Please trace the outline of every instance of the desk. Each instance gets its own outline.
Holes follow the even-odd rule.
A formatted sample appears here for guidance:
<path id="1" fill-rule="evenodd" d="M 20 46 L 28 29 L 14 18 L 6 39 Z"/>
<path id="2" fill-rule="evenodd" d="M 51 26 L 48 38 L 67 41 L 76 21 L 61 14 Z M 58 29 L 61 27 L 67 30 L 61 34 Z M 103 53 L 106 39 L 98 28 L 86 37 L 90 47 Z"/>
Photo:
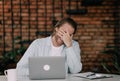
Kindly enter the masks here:
<path id="1" fill-rule="evenodd" d="M 75 77 L 74 74 L 70 74 L 65 78 L 67 79 L 56 79 L 52 80 L 54 79 L 48 80 L 29 80 L 29 78 L 27 77 L 23 77 L 17 81 L 120 81 L 120 75 L 116 75 L 110 74 L 108 75 L 112 76 L 114 77 L 110 78 L 98 79 L 96 79 L 92 80 L 78 77 Z M 4 76 L 0 76 L 0 81 L 7 81 L 6 77 Z M 103 74 L 101 75 L 107 75 L 109 74 Z M 77 75 L 79 75 L 78 73 Z M 80 72 L 80 74 L 81 74 L 81 73 Z"/>

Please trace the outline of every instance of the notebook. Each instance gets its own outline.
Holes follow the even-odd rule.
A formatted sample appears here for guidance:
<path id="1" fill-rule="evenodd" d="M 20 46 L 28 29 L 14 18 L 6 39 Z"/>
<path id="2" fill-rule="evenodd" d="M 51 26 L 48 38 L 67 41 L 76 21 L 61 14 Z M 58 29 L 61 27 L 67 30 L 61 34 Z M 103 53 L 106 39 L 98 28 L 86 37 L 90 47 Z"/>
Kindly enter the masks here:
<path id="1" fill-rule="evenodd" d="M 83 73 L 72 75 L 76 77 L 84 78 L 92 80 L 97 79 L 110 78 L 114 77 L 110 75 L 101 74 L 99 73 L 89 72 L 85 72 Z"/>
<path id="2" fill-rule="evenodd" d="M 31 80 L 35 80 L 48 79 L 64 79 L 66 77 L 65 64 L 65 57 L 63 56 L 54 56 L 56 57 L 52 56 L 42 56 L 44 57 L 41 56 L 39 57 L 30 57 L 29 60 L 29 77 Z"/>

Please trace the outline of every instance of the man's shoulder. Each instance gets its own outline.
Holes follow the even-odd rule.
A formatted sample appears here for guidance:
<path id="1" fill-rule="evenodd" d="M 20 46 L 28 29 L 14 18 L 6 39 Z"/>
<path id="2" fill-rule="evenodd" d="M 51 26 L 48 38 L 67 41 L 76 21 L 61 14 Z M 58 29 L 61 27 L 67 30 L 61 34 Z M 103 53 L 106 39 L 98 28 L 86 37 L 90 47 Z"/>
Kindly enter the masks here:
<path id="1" fill-rule="evenodd" d="M 38 43 L 43 42 L 47 42 L 48 41 L 50 37 L 46 37 L 44 38 L 38 38 L 33 41 L 34 42 Z"/>
<path id="2" fill-rule="evenodd" d="M 72 41 L 74 46 L 79 45 L 79 44 L 77 40 L 74 40 Z"/>
<path id="3" fill-rule="evenodd" d="M 77 43 L 78 45 L 78 41 L 76 40 L 72 40 L 72 42 L 76 44 Z"/>

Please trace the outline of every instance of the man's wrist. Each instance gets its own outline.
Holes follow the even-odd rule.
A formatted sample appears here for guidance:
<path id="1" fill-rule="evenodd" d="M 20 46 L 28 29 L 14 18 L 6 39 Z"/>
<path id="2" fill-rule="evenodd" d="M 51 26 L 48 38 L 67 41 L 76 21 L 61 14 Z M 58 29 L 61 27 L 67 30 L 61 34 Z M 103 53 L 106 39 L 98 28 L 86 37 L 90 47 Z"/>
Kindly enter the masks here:
<path id="1" fill-rule="evenodd" d="M 72 45 L 68 45 L 66 46 L 67 48 L 72 47 Z"/>

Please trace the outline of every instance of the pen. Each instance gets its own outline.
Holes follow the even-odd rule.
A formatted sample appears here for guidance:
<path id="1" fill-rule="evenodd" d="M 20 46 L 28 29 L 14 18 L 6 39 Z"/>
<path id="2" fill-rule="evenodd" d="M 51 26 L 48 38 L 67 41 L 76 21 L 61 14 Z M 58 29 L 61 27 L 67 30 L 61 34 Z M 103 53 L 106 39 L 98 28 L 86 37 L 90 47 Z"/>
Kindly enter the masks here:
<path id="1" fill-rule="evenodd" d="M 89 77 L 95 75 L 95 73 L 93 73 L 88 75 L 85 77 Z"/>

